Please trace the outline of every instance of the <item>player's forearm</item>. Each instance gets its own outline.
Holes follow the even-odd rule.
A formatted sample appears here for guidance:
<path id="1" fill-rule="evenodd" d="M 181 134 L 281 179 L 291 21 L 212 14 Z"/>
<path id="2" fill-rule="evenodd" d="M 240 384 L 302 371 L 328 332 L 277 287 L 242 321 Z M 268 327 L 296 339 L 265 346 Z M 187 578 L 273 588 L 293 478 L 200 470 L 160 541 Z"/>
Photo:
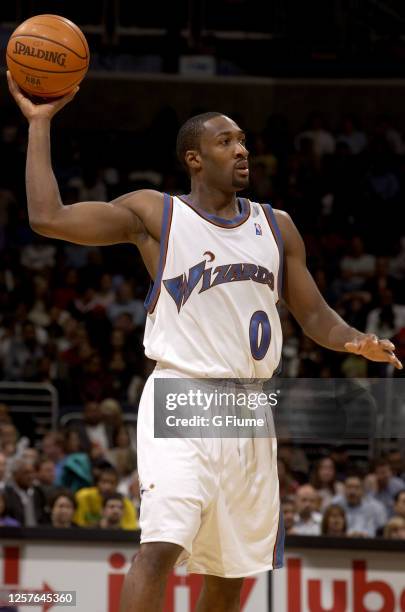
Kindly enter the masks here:
<path id="1" fill-rule="evenodd" d="M 34 230 L 40 233 L 46 233 L 56 215 L 61 209 L 63 205 L 61 201 L 58 185 L 52 169 L 50 139 L 50 120 L 41 118 L 30 122 L 29 129 L 29 135 L 26 168 L 26 185 L 29 220 Z"/>
<path id="2" fill-rule="evenodd" d="M 304 333 L 318 344 L 331 350 L 340 351 L 345 351 L 345 343 L 354 341 L 362 338 L 364 334 L 347 324 L 335 311 L 325 304 L 322 308 L 310 315 L 302 326 Z"/>

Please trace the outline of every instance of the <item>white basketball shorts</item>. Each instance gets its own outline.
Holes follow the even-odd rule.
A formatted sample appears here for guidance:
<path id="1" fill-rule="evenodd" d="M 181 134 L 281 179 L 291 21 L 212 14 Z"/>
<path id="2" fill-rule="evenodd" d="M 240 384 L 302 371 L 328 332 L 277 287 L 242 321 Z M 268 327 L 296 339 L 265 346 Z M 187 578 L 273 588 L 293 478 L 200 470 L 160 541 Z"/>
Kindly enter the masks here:
<path id="1" fill-rule="evenodd" d="M 243 577 L 281 567 L 283 563 L 284 531 L 280 510 L 277 468 L 277 447 L 275 438 L 203 438 L 154 438 L 154 377 L 176 377 L 172 371 L 159 369 L 154 371 L 146 382 L 139 408 L 137 433 L 138 467 L 142 495 L 140 513 L 141 543 L 154 542 L 171 542 L 179 545 L 184 549 L 178 558 L 177 565 L 187 562 L 188 572 L 231 578 Z"/>

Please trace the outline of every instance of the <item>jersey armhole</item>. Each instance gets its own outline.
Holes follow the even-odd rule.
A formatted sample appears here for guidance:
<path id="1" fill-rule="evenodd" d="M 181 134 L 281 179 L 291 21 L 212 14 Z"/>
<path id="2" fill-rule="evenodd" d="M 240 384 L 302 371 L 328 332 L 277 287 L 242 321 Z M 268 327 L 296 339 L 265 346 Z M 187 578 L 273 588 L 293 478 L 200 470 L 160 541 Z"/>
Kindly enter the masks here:
<path id="1" fill-rule="evenodd" d="M 278 248 L 279 254 L 279 259 L 278 282 L 277 286 L 278 294 L 278 299 L 280 300 L 283 294 L 284 268 L 284 245 L 282 235 L 277 222 L 275 216 L 274 212 L 270 204 L 266 203 L 261 204 L 272 233 Z"/>
<path id="2" fill-rule="evenodd" d="M 163 213 L 162 222 L 162 229 L 160 241 L 160 249 L 158 269 L 155 280 L 151 281 L 148 293 L 145 300 L 144 305 L 149 315 L 152 314 L 156 306 L 160 294 L 162 278 L 166 262 L 169 238 L 173 212 L 173 198 L 168 194 L 164 193 Z"/>

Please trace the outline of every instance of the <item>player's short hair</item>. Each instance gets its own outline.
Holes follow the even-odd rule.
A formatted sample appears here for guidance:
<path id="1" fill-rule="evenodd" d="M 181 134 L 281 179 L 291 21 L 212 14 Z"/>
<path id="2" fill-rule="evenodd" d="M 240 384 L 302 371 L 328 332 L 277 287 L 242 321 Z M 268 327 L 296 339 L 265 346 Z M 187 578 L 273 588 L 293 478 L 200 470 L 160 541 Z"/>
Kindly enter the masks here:
<path id="1" fill-rule="evenodd" d="M 219 112 L 207 112 L 196 115 L 188 119 L 181 127 L 177 136 L 176 150 L 177 156 L 180 162 L 188 172 L 188 168 L 185 159 L 185 155 L 188 150 L 199 149 L 201 135 L 204 128 L 204 123 L 213 118 L 224 115 Z"/>

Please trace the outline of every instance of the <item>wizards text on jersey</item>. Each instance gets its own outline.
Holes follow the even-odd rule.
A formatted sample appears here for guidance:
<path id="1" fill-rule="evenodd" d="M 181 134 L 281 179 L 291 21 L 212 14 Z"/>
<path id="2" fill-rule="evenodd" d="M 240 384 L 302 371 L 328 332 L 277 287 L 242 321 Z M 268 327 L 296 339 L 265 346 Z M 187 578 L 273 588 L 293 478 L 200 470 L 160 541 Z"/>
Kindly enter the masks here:
<path id="1" fill-rule="evenodd" d="M 227 283 L 243 281 L 251 281 L 266 285 L 274 292 L 274 274 L 266 268 L 262 266 L 250 263 L 239 263 L 222 265 L 206 268 L 207 261 L 203 260 L 189 269 L 188 276 L 184 273 L 174 278 L 163 280 L 164 285 L 176 304 L 178 312 L 180 311 L 202 278 L 201 288 L 197 293 L 201 293 L 216 286 Z"/>

